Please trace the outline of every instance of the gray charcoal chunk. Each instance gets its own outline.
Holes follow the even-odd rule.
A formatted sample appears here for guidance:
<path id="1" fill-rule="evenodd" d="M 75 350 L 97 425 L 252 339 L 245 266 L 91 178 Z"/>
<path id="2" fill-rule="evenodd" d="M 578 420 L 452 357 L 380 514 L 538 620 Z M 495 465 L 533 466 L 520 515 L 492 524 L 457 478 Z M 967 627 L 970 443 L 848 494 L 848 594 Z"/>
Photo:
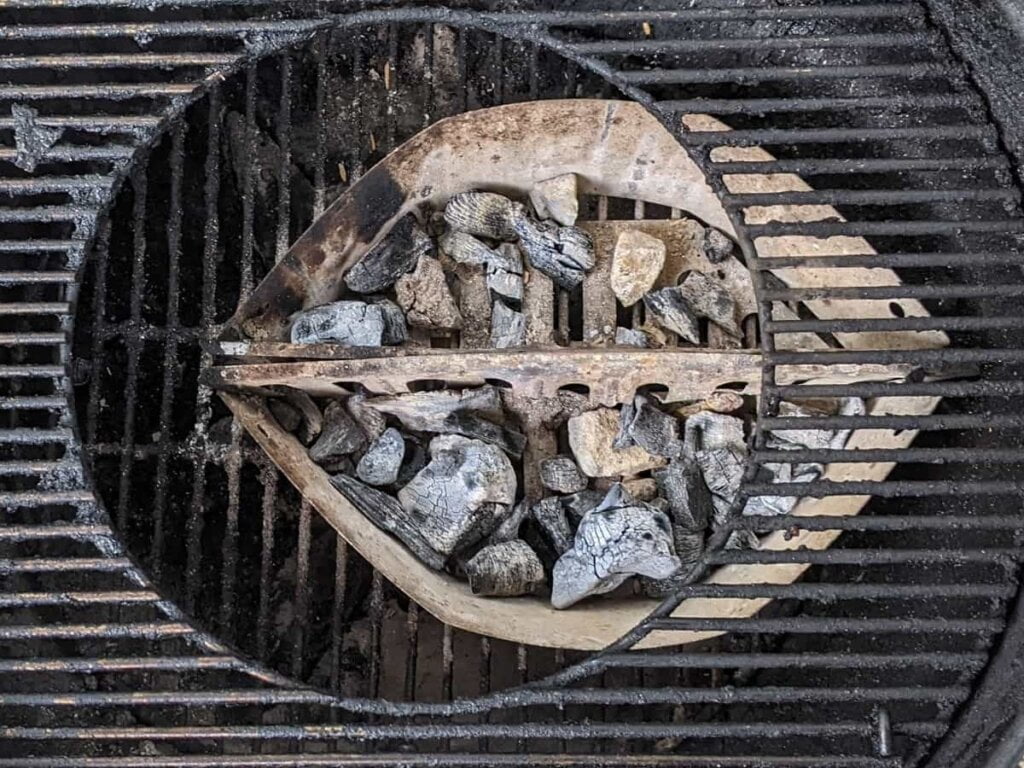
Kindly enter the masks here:
<path id="1" fill-rule="evenodd" d="M 730 447 L 745 450 L 744 424 L 740 418 L 710 411 L 700 411 L 686 419 L 684 426 L 683 455 L 692 459 L 699 451 Z"/>
<path id="2" fill-rule="evenodd" d="M 483 441 L 497 446 L 510 455 L 517 458 L 521 457 L 526 444 L 526 437 L 521 433 L 509 428 L 484 419 L 478 415 L 467 411 L 458 411 L 449 415 L 442 424 L 441 432 L 459 435 Z"/>
<path id="3" fill-rule="evenodd" d="M 614 449 L 622 449 L 636 444 L 652 454 L 669 458 L 677 457 L 683 448 L 678 433 L 678 422 L 674 417 L 660 410 L 653 399 L 645 395 L 637 394 L 631 403 L 624 404 L 620 413 L 620 428 L 613 444 Z"/>
<path id="4" fill-rule="evenodd" d="M 462 232 L 451 230 L 440 237 L 441 250 L 457 263 L 474 266 L 499 268 L 515 274 L 523 274 L 522 258 L 517 247 L 513 244 L 502 244 L 499 248 L 493 249 L 472 235 Z"/>
<path id="5" fill-rule="evenodd" d="M 557 555 L 561 555 L 573 546 L 573 533 L 568 522 L 566 514 L 561 502 L 557 497 L 548 497 L 533 505 L 531 514 L 538 527 L 551 545 Z"/>
<path id="6" fill-rule="evenodd" d="M 682 564 L 680 571 L 668 578 L 656 580 L 645 577 L 640 577 L 639 581 L 642 593 L 651 598 L 662 599 L 677 592 L 679 588 L 693 582 L 701 573 L 692 574 L 693 567 L 697 564 L 704 552 L 705 546 L 705 536 L 704 532 L 689 533 L 674 529 L 673 536 L 675 551 Z"/>
<path id="7" fill-rule="evenodd" d="M 760 545 L 760 541 L 756 534 L 748 530 L 736 530 L 731 532 L 722 548 L 729 550 L 759 549 Z"/>
<path id="8" fill-rule="evenodd" d="M 330 458 L 318 464 L 323 471 L 330 475 L 342 474 L 351 477 L 355 477 L 355 465 L 351 456 L 346 455 Z"/>
<path id="9" fill-rule="evenodd" d="M 349 289 L 358 293 L 375 293 L 385 290 L 394 284 L 398 278 L 415 267 L 421 256 L 431 256 L 434 251 L 433 241 L 410 212 L 398 220 L 379 242 L 364 255 L 345 275 L 344 282 Z"/>
<path id="10" fill-rule="evenodd" d="M 388 428 L 378 437 L 371 444 L 357 465 L 356 471 L 358 478 L 369 485 L 378 486 L 390 485 L 396 482 L 405 452 L 405 445 L 404 440 L 400 432 L 393 428 Z"/>
<path id="11" fill-rule="evenodd" d="M 591 595 L 603 594 L 616 588 L 631 575 L 638 574 L 654 579 L 665 579 L 678 572 L 683 565 L 675 554 L 669 519 L 664 514 L 647 505 L 632 499 L 619 484 L 614 484 L 599 506 L 585 515 L 576 532 L 573 547 L 561 556 L 553 569 L 551 603 L 557 609 L 566 608 Z"/>
<path id="12" fill-rule="evenodd" d="M 423 522 L 416 515 L 405 510 L 400 503 L 391 496 L 361 483 L 354 479 L 342 474 L 331 476 L 331 483 L 364 515 L 378 527 L 394 535 L 407 546 L 412 553 L 428 566 L 437 570 L 442 569 L 448 558 L 431 547 L 421 533 Z"/>
<path id="13" fill-rule="evenodd" d="M 405 427 L 413 431 L 430 432 L 441 432 L 446 418 L 452 413 L 459 411 L 473 412 L 498 421 L 503 417 L 503 406 L 500 391 L 495 387 L 488 385 L 459 392 L 448 390 L 429 391 L 374 397 L 365 401 L 366 405 L 382 413 L 396 417 Z"/>
<path id="14" fill-rule="evenodd" d="M 441 435 L 430 442 L 431 461 L 405 486 L 398 492 L 398 499 L 404 509 L 421 521 L 421 533 L 433 549 L 447 556 L 474 544 L 489 535 L 511 509 L 515 501 L 516 475 L 508 457 L 496 446 L 454 435 Z"/>
<path id="15" fill-rule="evenodd" d="M 412 479 L 427 463 L 427 453 L 423 446 L 418 440 L 407 438 L 405 441 L 405 456 L 397 478 L 395 482 L 396 486 L 401 487 L 409 483 Z"/>
<path id="16" fill-rule="evenodd" d="M 615 342 L 617 345 L 630 346 L 645 348 L 649 347 L 649 338 L 645 332 L 620 326 L 616 328 L 615 337 Z"/>
<path id="17" fill-rule="evenodd" d="M 734 252 L 735 247 L 733 241 L 726 235 L 720 231 L 708 226 L 705 230 L 703 240 L 703 251 L 706 259 L 713 264 L 719 264 L 727 260 Z"/>
<path id="18" fill-rule="evenodd" d="M 712 494 L 713 516 L 715 525 L 720 527 L 728 522 L 735 501 L 741 485 L 745 467 L 745 457 L 742 451 L 734 447 L 725 447 L 708 450 L 698 451 L 696 459 L 705 483 Z"/>
<path id="19" fill-rule="evenodd" d="M 577 527 L 585 514 L 598 506 L 604 498 L 605 494 L 595 489 L 585 489 L 576 493 L 561 497 L 560 500 L 566 511 L 571 527 Z"/>
<path id="20" fill-rule="evenodd" d="M 375 298 L 371 300 L 372 305 L 380 308 L 383 324 L 382 341 L 384 345 L 396 345 L 404 343 L 408 337 L 408 333 L 405 316 L 402 310 L 398 305 L 386 298 Z"/>
<path id="21" fill-rule="evenodd" d="M 291 406 L 300 412 L 302 420 L 297 435 L 304 445 L 309 445 L 319 436 L 323 427 L 323 416 L 318 406 L 307 393 L 297 389 L 286 387 L 283 397 Z"/>
<path id="22" fill-rule="evenodd" d="M 453 196 L 446 205 L 444 212 L 445 221 L 453 230 L 485 238 L 508 241 L 515 239 L 514 221 L 526 216 L 523 206 L 499 194 L 487 192 L 464 192 Z"/>
<path id="23" fill-rule="evenodd" d="M 518 301 L 522 301 L 524 293 L 524 286 L 522 274 L 513 273 L 499 267 L 487 266 L 486 283 L 488 289 L 501 296 Z"/>
<path id="24" fill-rule="evenodd" d="M 286 432 L 293 433 L 298 430 L 302 422 L 302 415 L 296 408 L 289 403 L 281 399 L 271 398 L 268 402 L 268 408 L 278 423 Z"/>
<path id="25" fill-rule="evenodd" d="M 679 288 L 688 305 L 697 316 L 706 318 L 734 337 L 743 335 L 736 320 L 736 303 L 722 283 L 703 273 L 694 271 L 688 275 Z"/>
<path id="26" fill-rule="evenodd" d="M 310 458 L 319 463 L 335 457 L 352 454 L 364 448 L 367 442 L 367 435 L 348 413 L 342 401 L 332 401 L 324 410 L 324 425 L 320 436 L 309 449 Z"/>
<path id="27" fill-rule="evenodd" d="M 293 320 L 290 337 L 293 344 L 334 343 L 351 347 L 379 347 L 383 343 L 385 328 L 383 311 L 379 306 L 357 301 L 339 301 L 302 311 Z"/>
<path id="28" fill-rule="evenodd" d="M 491 335 L 491 345 L 497 349 L 523 346 L 525 342 L 525 320 L 522 313 L 510 308 L 502 301 L 498 300 L 493 304 Z"/>
<path id="29" fill-rule="evenodd" d="M 520 538 L 520 529 L 530 511 L 529 503 L 525 500 L 521 500 L 513 507 L 512 511 L 495 529 L 488 538 L 488 544 L 495 544 L 514 540 Z"/>
<path id="30" fill-rule="evenodd" d="M 669 466 L 654 470 L 652 474 L 657 484 L 660 495 L 667 502 L 669 514 L 674 526 L 686 532 L 702 531 L 708 526 L 712 512 L 712 501 L 711 494 L 701 474 L 700 467 L 693 461 L 682 459 L 671 462 Z"/>
<path id="31" fill-rule="evenodd" d="M 541 271 L 561 287 L 570 291 L 581 284 L 586 273 L 593 269 L 596 262 L 592 240 L 586 232 L 575 227 L 559 227 L 551 222 L 540 222 L 525 217 L 514 220 L 515 230 L 520 240 L 520 246 L 531 266 Z"/>
<path id="32" fill-rule="evenodd" d="M 473 594 L 485 596 L 515 596 L 533 593 L 545 580 L 543 567 L 536 553 L 523 540 L 512 540 L 505 542 L 492 544 L 481 549 L 465 564 L 465 571 Z"/>
<path id="33" fill-rule="evenodd" d="M 542 460 L 539 465 L 540 478 L 544 487 L 556 492 L 564 494 L 573 494 L 584 490 L 587 486 L 587 481 L 573 459 L 568 456 L 562 455 Z"/>
<path id="34" fill-rule="evenodd" d="M 697 317 L 678 286 L 671 286 L 645 294 L 644 301 L 647 310 L 660 325 L 677 334 L 685 340 L 695 344 L 700 344 L 699 327 Z"/>
<path id="35" fill-rule="evenodd" d="M 361 393 L 357 393 L 350 396 L 346 402 L 346 408 L 352 417 L 370 439 L 375 439 L 381 435 L 387 427 L 385 418 L 379 411 L 366 405 L 367 396 Z"/>

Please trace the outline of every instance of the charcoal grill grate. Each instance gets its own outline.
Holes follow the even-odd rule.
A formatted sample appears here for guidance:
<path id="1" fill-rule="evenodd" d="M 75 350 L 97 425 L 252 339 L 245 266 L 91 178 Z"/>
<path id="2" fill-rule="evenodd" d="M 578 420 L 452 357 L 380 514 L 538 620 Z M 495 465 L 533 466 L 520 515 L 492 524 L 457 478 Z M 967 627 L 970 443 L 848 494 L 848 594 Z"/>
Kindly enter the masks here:
<path id="1" fill-rule="evenodd" d="M 1013 398 L 1019 396 L 1019 199 L 1011 167 L 982 101 L 918 2 L 699 3 L 681 10 L 493 13 L 417 8 L 348 14 L 344 3 L 291 11 L 285 19 L 273 3 L 106 3 L 98 20 L 89 0 L 48 6 L 24 0 L 5 12 L 0 163 L 1 254 L 0 472 L 5 478 L 0 643 L 0 765 L 242 764 L 255 765 L 364 764 L 415 762 L 488 763 L 567 763 L 577 751 L 589 765 L 921 765 L 965 701 L 1005 625 L 1021 550 L 1014 465 L 1021 463 Z M 334 114 L 325 80 L 331 34 L 354 39 L 353 75 L 398 58 L 402 30 L 418 28 L 452 46 L 455 87 L 429 119 L 506 99 L 611 94 L 607 81 L 648 105 L 672 127 L 689 112 L 719 114 L 735 131 L 679 132 L 730 209 L 760 292 L 766 387 L 756 460 L 778 459 L 763 448 L 764 431 L 785 428 L 776 400 L 798 394 L 940 395 L 944 408 L 930 417 L 829 417 L 819 426 L 923 430 L 913 448 L 874 455 L 806 451 L 788 461 L 898 461 L 899 468 L 886 482 L 838 486 L 821 482 L 796 489 L 807 495 L 873 494 L 872 514 L 840 519 L 752 520 L 761 531 L 799 525 L 846 530 L 838 546 L 822 552 L 717 552 L 710 562 L 811 562 L 816 566 L 801 583 L 786 587 L 693 585 L 684 596 L 773 596 L 781 602 L 752 620 L 653 618 L 649 629 L 725 629 L 734 634 L 704 649 L 629 653 L 627 643 L 579 663 L 476 639 L 488 679 L 483 698 L 411 703 L 407 679 L 391 704 L 306 689 L 309 621 L 321 588 L 335 595 L 344 547 L 317 554 L 318 522 L 257 452 L 191 443 L 189 435 L 144 437 L 184 406 L 203 440 L 217 406 L 207 392 L 168 397 L 198 372 L 197 347 L 266 268 L 252 255 L 258 246 L 271 261 L 329 201 L 326 137 L 295 120 L 310 103 L 317 114 Z M 786 332 L 894 332 L 925 327 L 947 330 L 955 341 L 941 359 L 982 366 L 974 380 L 811 388 L 772 385 L 775 369 L 820 358 L 774 348 Z M 234 102 L 250 132 L 258 120 L 278 143 L 280 164 L 267 181 L 243 178 L 239 232 L 218 205 L 232 181 L 222 159 L 223 111 Z M 269 603 L 258 602 L 255 617 L 236 616 L 232 604 L 247 578 L 266 602 L 282 547 L 294 554 L 296 622 L 279 657 L 259 626 L 253 648 L 245 630 L 268 620 Z M 804 299 L 925 299 L 932 317 L 773 320 L 772 305 Z M 854 264 L 899 268 L 903 286 L 784 288 L 764 279 L 768 266 L 843 268 Z M 65 132 L 32 173 L 19 170 L 9 106 L 28 103 Z M 270 506 L 261 506 L 255 563 L 235 555 L 254 483 L 299 511 L 285 543 Z M 837 205 L 846 221 L 744 223 L 754 206 Z M 422 615 L 405 626 L 440 633 L 442 698 L 467 695 L 455 670 L 456 635 Z M 729 190 L 731 176 L 798 173 L 814 191 L 748 195 Z M 819 236 L 823 249 L 799 256 L 759 258 L 753 247 L 787 235 Z M 378 153 L 401 140 L 403 104 L 384 98 Z M 829 257 L 827 237 L 867 236 L 878 256 Z M 930 355 L 909 351 L 828 354 L 826 364 L 855 354 L 879 361 L 934 365 Z M 311 196 L 301 200 L 288 170 L 292 158 L 310 159 Z M 349 175 L 375 158 L 365 135 L 345 160 Z M 168 528 L 172 498 L 181 491 L 191 516 L 182 530 Z M 150 215 L 166 230 L 164 263 L 151 257 Z M 276 201 L 277 220 L 260 223 L 254 200 L 263 193 Z M 389 587 L 370 573 L 371 610 L 381 612 Z M 208 450 L 220 474 L 181 470 Z M 223 533 L 224 545 L 204 553 L 202 526 Z M 735 158 L 747 146 L 768 148 L 774 160 Z M 241 658 L 221 642 L 227 639 L 279 671 Z M 152 409 L 143 391 L 152 376 L 163 395 Z M 74 357 L 69 351 L 72 306 L 78 301 Z M 312 93 L 299 88 L 312 61 Z M 149 306 L 153 284 L 167 299 Z M 67 404 L 74 392 L 80 431 Z M 354 80 L 367 94 L 376 80 Z"/>

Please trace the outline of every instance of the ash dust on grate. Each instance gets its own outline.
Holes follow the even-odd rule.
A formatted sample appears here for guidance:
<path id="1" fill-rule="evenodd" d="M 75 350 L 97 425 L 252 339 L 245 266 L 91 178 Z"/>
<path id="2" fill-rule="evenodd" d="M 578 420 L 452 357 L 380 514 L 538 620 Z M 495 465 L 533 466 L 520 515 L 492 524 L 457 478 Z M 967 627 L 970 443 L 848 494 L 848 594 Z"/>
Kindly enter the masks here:
<path id="1" fill-rule="evenodd" d="M 796 497 L 755 497 L 738 503 L 753 415 L 752 399 L 724 389 L 699 402 L 663 402 L 655 392 L 641 391 L 615 407 L 594 407 L 584 394 L 562 389 L 553 403 L 525 403 L 498 385 L 459 389 L 440 388 L 387 396 L 360 391 L 344 399 L 317 402 L 300 390 L 282 387 L 268 405 L 280 425 L 308 446 L 309 456 L 329 473 L 333 486 L 375 525 L 393 534 L 426 565 L 467 580 L 474 595 L 499 597 L 547 593 L 554 608 L 565 609 L 589 597 L 618 591 L 660 598 L 702 574 L 696 566 L 712 532 L 730 524 L 731 515 L 782 515 L 794 508 Z M 540 183 L 522 203 L 489 191 L 462 192 L 422 220 L 408 213 L 344 275 L 345 298 L 297 313 L 290 326 L 292 343 L 371 347 L 430 344 L 428 334 L 462 332 L 496 349 L 527 345 L 524 288 L 532 280 L 547 280 L 566 292 L 577 288 L 596 264 L 592 237 L 575 225 L 579 210 L 575 175 L 569 174 Z M 741 334 L 736 300 L 717 276 L 690 270 L 674 284 L 654 290 L 666 263 L 666 242 L 638 229 L 621 232 L 612 253 L 610 280 L 622 317 L 646 315 L 646 322 L 619 325 L 613 344 L 652 348 L 668 345 L 702 346 L 702 322 L 729 346 L 738 347 Z M 525 410 L 544 410 L 544 426 L 556 432 L 560 452 L 524 468 Z M 849 433 L 791 429 L 771 436 L 769 449 L 842 448 Z M 823 473 L 821 464 L 779 464 L 766 466 L 770 482 L 809 482 Z M 700 245 L 707 261 L 716 265 L 735 258 L 731 239 L 708 227 Z M 727 535 L 726 547 L 758 547 L 757 536 L 740 528 Z M 532 473 L 539 477 L 539 493 L 527 494 L 523 476 Z M 784 403 L 783 415 L 814 415 L 807 407 Z M 849 400 L 838 407 L 844 413 L 864 412 L 861 400 Z"/>

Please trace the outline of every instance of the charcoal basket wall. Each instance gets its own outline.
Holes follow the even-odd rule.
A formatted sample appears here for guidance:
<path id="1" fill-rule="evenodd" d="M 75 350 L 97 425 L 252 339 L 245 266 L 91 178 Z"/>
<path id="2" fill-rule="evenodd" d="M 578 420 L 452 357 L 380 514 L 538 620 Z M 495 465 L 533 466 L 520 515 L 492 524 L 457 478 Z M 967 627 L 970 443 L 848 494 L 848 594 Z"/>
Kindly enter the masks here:
<path id="1" fill-rule="evenodd" d="M 1021 693 L 1012 666 L 1024 628 L 1014 612 L 1024 519 L 1020 516 L 1022 309 L 1020 193 L 1013 149 L 1000 118 L 1013 100 L 990 98 L 983 66 L 965 67 L 964 25 L 946 27 L 945 3 L 725 0 L 647 4 L 580 2 L 558 10 L 385 4 L 379 10 L 351 3 L 127 2 L 17 0 L 3 10 L 0 28 L 0 356 L 0 766 L 554 764 L 717 766 L 979 766 L 996 749 Z M 207 341 L 295 237 L 353 180 L 404 139 L 438 119 L 470 109 L 532 99 L 623 96 L 641 101 L 674 130 L 720 192 L 740 234 L 761 304 L 766 391 L 762 432 L 786 427 L 776 402 L 796 391 L 772 384 L 774 367 L 812 361 L 806 354 L 775 351 L 778 334 L 940 329 L 953 339 L 949 350 L 868 352 L 870 361 L 960 368 L 958 379 L 800 389 L 802 395 L 942 395 L 940 410 L 925 417 L 833 417 L 825 427 L 921 429 L 911 449 L 799 458 L 897 463 L 882 483 L 811 483 L 807 495 L 873 495 L 860 517 L 801 519 L 800 526 L 845 531 L 827 552 L 715 552 L 709 562 L 811 562 L 814 568 L 795 586 L 687 586 L 684 596 L 777 598 L 751 620 L 651 618 L 647 629 L 724 629 L 729 634 L 698 646 L 639 652 L 621 646 L 593 656 L 509 644 L 446 627 L 400 594 L 332 532 L 231 422 L 216 397 L 197 383 Z M 813 298 L 921 299 L 932 317 L 772 320 L 772 306 L 813 296 L 770 280 L 754 240 L 788 235 L 818 236 L 823 248 L 771 264 L 795 268 L 873 266 L 897 269 L 903 286 L 815 288 Z M 816 204 L 838 207 L 844 221 L 749 224 L 744 215 L 751 206 Z M 797 173 L 814 191 L 732 196 L 727 175 Z M 828 237 L 866 237 L 879 255 L 829 257 Z M 734 128 L 729 132 L 682 132 L 679 116 L 710 113 Z M 775 161 L 723 162 L 714 149 L 766 147 Z M 38 127 L 17 125 L 13 105 L 37 109 Z M 760 523 L 765 532 L 793 525 L 784 518 Z M 612 200 L 619 217 L 646 213 Z M 829 362 L 866 353 L 831 352 Z M 755 461 L 774 460 L 756 444 Z"/>

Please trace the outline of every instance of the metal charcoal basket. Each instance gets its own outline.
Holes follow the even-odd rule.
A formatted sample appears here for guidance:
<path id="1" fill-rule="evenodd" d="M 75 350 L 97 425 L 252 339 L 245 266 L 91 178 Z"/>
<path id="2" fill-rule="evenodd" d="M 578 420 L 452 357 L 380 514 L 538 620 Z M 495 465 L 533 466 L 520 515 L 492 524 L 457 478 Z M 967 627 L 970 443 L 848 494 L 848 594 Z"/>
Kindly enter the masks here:
<path id="1" fill-rule="evenodd" d="M 667 400 L 700 399 L 725 384 L 752 395 L 760 394 L 761 354 L 751 350 L 669 348 L 652 350 L 605 347 L 607 328 L 614 328 L 616 307 L 609 283 L 610 234 L 638 222 L 597 221 L 598 265 L 583 283 L 584 341 L 559 347 L 553 343 L 554 303 L 551 291 L 528 291 L 524 301 L 529 347 L 508 350 L 399 348 L 369 352 L 330 345 L 293 345 L 283 340 L 293 312 L 337 299 L 346 271 L 406 212 L 440 208 L 453 194 L 478 187 L 523 196 L 539 181 L 572 172 L 580 179 L 583 193 L 638 200 L 677 209 L 731 233 L 726 213 L 698 169 L 664 127 L 639 105 L 619 101 L 575 100 L 522 103 L 467 113 L 441 121 L 401 145 L 366 174 L 319 217 L 237 311 L 215 349 L 219 359 L 205 374 L 206 382 L 219 390 L 237 419 L 320 514 L 392 583 L 445 623 L 488 636 L 548 647 L 597 650 L 632 632 L 659 602 L 640 598 L 603 599 L 560 612 L 538 597 L 496 600 L 473 595 L 465 583 L 423 565 L 399 541 L 370 523 L 331 483 L 297 440 L 280 427 L 259 399 L 244 396 L 285 384 L 321 397 L 348 394 L 354 384 L 380 395 L 414 391 L 419 382 L 442 382 L 448 386 L 477 386 L 496 381 L 509 385 L 516 397 L 552 397 L 563 387 L 584 387 L 592 404 L 615 405 L 646 385 L 665 387 Z M 911 373 L 910 366 L 854 362 L 844 365 L 804 363 L 776 368 L 776 384 L 829 384 L 900 380 Z M 787 287 L 899 285 L 896 274 L 886 269 L 773 270 L 773 274 Z M 709 574 L 710 584 L 791 584 L 808 565 L 760 563 L 727 565 Z M 689 599 L 676 605 L 670 617 L 749 618 L 771 601 L 767 598 Z M 940 348 L 948 342 L 939 330 L 890 334 L 836 333 L 841 348 Z M 776 531 L 762 540 L 763 550 L 825 549 L 836 539 L 837 531 Z M 865 299 L 840 306 L 824 301 L 806 300 L 820 319 L 838 319 L 845 315 L 891 317 L 891 302 Z M 857 515 L 869 497 L 804 498 L 793 511 L 794 516 Z M 914 398 L 878 398 L 871 403 L 871 416 L 908 416 L 930 414 L 939 398 L 923 396 Z M 850 482 L 884 481 L 891 463 L 829 464 L 825 478 Z M 850 448 L 895 449 L 911 444 L 915 430 L 873 430 L 854 434 Z M 654 632 L 637 642 L 640 648 L 698 641 L 716 632 Z M 726 279 L 750 297 L 742 302 L 749 314 L 757 308 L 746 271 L 738 262 Z M 806 352 L 826 345 L 814 334 L 798 334 L 791 348 Z M 758 253 L 761 258 L 784 257 L 808 244 L 795 237 L 775 251 Z M 839 218 L 833 207 L 819 206 L 794 212 L 795 217 Z M 841 247 L 849 255 L 874 253 L 865 241 L 848 237 Z M 900 311 L 907 317 L 928 316 L 917 300 L 899 299 Z M 549 444 L 540 423 L 526 424 L 530 443 Z M 683 117 L 690 127 L 725 129 L 702 115 Z M 527 468 L 543 456 L 535 450 L 526 454 Z M 798 176 L 785 179 L 794 191 L 804 188 Z M 750 177 L 751 192 L 769 179 Z M 723 269 L 708 262 L 683 268 Z M 671 219 L 646 226 L 673 228 Z"/>

